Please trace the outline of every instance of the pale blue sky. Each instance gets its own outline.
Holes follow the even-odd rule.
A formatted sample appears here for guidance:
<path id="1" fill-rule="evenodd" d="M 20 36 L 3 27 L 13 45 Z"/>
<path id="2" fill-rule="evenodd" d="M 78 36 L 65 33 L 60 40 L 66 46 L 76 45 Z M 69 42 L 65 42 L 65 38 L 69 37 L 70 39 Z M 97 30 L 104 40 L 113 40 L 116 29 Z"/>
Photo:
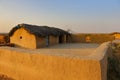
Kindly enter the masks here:
<path id="1" fill-rule="evenodd" d="M 120 0 L 0 0 L 0 32 L 9 32 L 10 29 L 18 24 L 23 23 L 25 23 L 37 25 L 43 25 L 52 26 L 60 28 L 65 29 L 65 30 L 70 29 L 74 32 L 84 33 L 85 32 L 90 33 L 103 32 L 101 33 L 112 32 L 116 31 L 120 32 Z"/>

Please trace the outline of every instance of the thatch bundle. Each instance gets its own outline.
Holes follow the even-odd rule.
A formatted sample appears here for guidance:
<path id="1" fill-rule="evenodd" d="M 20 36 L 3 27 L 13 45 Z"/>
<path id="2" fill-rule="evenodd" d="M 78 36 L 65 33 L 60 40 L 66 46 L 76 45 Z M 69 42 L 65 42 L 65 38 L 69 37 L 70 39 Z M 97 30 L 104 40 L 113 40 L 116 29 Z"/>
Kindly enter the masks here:
<path id="1" fill-rule="evenodd" d="M 55 28 L 55 27 L 41 26 L 32 25 L 26 24 L 19 24 L 13 28 L 9 33 L 9 36 L 12 36 L 17 29 L 22 28 L 26 29 L 29 33 L 33 34 L 40 37 L 43 37 L 51 35 L 55 36 L 68 35 L 70 34 L 68 32 L 61 29 Z"/>

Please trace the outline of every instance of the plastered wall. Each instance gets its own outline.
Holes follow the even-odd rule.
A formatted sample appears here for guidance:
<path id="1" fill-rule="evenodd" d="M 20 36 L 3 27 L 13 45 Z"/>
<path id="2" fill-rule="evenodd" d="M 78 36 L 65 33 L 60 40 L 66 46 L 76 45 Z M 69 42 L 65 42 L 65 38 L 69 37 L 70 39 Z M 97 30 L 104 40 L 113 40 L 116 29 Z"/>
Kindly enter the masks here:
<path id="1" fill-rule="evenodd" d="M 17 45 L 18 46 L 26 48 L 35 49 L 36 47 L 36 40 L 34 35 L 29 33 L 30 32 L 28 32 L 23 28 L 21 28 L 17 30 L 10 38 L 10 43 L 13 43 Z"/>
<path id="2" fill-rule="evenodd" d="M 49 36 L 49 45 L 51 46 L 52 45 L 59 44 L 59 39 L 58 38 L 60 37 L 56 36 Z"/>
<path id="3" fill-rule="evenodd" d="M 106 53 L 108 48 L 108 43 L 103 45 L 95 51 L 90 55 L 81 57 L 77 56 L 70 56 L 72 55 L 67 56 L 60 53 L 59 54 L 60 49 L 56 54 L 56 50 L 51 50 L 47 49 L 46 51 L 42 50 L 38 51 L 34 50 L 29 50 L 14 48 L 7 48 L 9 47 L 0 48 L 0 74 L 5 74 L 17 80 L 107 80 L 107 61 L 107 57 Z M 66 52 L 64 53 L 69 53 L 67 52 Z"/>
<path id="4" fill-rule="evenodd" d="M 36 36 L 36 43 L 34 43 L 38 46 L 35 48 L 41 48 L 46 47 L 46 39 L 44 37 L 40 37 Z"/>

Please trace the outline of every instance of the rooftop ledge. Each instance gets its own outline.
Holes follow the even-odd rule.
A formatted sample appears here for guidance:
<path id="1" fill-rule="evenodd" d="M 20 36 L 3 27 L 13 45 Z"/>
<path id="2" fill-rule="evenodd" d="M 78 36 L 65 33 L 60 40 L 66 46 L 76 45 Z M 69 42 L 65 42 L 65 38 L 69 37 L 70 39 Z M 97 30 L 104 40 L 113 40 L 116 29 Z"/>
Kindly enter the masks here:
<path id="1" fill-rule="evenodd" d="M 91 60 L 99 60 L 103 59 L 105 55 L 110 44 L 110 42 L 106 42 L 100 45 L 98 44 L 66 44 L 64 46 L 66 47 L 63 47 L 63 43 L 62 45 L 59 45 L 47 48 L 33 50 L 20 48 L 4 47 L 0 47 L 0 50 L 8 50 L 13 52 L 13 51 L 22 54 L 20 53 L 25 54 L 23 53 L 27 54 L 34 55 L 40 56 L 38 55 L 54 56 L 69 58 L 76 59 Z M 76 48 L 76 45 L 79 46 L 77 45 L 81 45 L 85 47 L 78 47 Z M 88 47 L 88 45 L 90 46 L 90 45 L 95 47 Z M 68 46 L 70 47 L 67 47 Z"/>

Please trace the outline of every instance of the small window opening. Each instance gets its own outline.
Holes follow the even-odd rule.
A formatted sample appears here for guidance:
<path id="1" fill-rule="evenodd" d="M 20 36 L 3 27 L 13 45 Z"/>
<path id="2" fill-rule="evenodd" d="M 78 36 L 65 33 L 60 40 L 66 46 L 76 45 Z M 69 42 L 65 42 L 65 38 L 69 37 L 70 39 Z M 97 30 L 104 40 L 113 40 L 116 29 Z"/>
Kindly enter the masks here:
<path id="1" fill-rule="evenodd" d="M 22 36 L 20 36 L 20 39 L 22 39 Z"/>

